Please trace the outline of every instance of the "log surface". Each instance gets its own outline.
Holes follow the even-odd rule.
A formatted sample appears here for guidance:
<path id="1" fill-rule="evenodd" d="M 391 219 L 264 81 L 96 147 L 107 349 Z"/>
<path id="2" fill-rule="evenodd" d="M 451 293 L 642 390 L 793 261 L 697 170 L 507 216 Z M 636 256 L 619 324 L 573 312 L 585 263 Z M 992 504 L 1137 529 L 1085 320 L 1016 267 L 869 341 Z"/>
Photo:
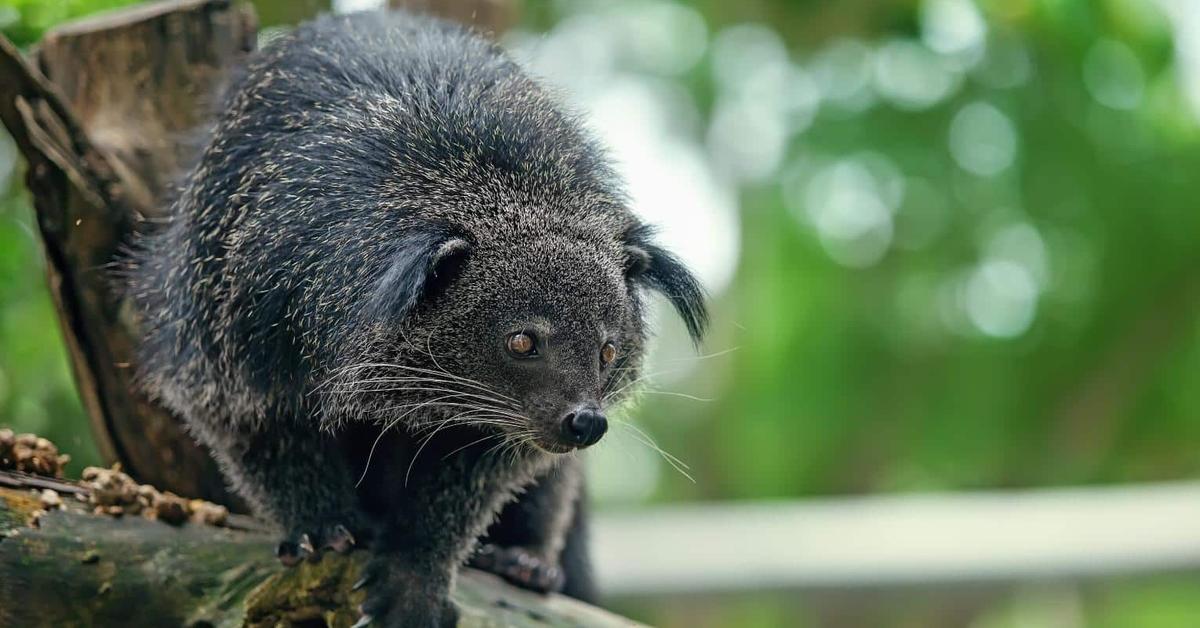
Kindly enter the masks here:
<path id="1" fill-rule="evenodd" d="M 273 558 L 274 534 L 247 517 L 231 516 L 227 528 L 190 523 L 177 526 L 136 516 L 114 517 L 93 514 L 77 495 L 87 496 L 86 488 L 69 483 L 0 471 L 0 626 L 244 626 L 258 628 L 293 625 L 342 627 L 354 624 L 362 594 L 351 590 L 366 559 L 366 551 L 343 556 L 328 553 L 320 560 L 287 570 Z M 540 595 L 515 589 L 491 575 L 464 568 L 453 596 L 462 614 L 459 625 L 466 628 L 490 626 L 539 627 L 561 626 L 606 627 L 637 626 L 633 622 L 558 595 Z M 64 508 L 46 511 L 38 490 L 57 488 Z"/>

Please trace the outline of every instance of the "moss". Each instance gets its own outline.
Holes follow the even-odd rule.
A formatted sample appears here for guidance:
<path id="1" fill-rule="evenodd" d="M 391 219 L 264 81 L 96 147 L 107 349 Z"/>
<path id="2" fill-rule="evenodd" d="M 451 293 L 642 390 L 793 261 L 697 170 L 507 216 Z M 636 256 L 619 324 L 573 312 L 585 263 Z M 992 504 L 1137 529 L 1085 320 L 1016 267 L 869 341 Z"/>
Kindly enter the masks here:
<path id="1" fill-rule="evenodd" d="M 366 552 L 357 552 L 350 556 L 327 555 L 317 562 L 306 562 L 292 569 L 280 570 L 256 587 L 246 598 L 246 625 L 255 628 L 266 628 L 282 624 L 310 624 L 334 627 L 351 626 L 357 619 L 357 608 L 365 596 L 363 591 L 350 591 L 366 558 Z"/>
<path id="2" fill-rule="evenodd" d="M 29 526 L 36 512 L 42 509 L 41 501 L 37 496 L 31 493 L 12 489 L 0 488 L 0 534 L 5 534 Z"/>

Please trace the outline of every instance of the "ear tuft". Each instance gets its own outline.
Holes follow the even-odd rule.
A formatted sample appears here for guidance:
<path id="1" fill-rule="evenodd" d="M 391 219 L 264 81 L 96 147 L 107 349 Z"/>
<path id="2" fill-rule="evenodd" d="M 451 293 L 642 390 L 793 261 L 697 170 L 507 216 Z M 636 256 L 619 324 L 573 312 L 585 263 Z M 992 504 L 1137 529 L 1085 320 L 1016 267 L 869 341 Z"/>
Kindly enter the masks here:
<path id="1" fill-rule="evenodd" d="M 708 324 L 708 316 L 703 289 L 696 278 L 678 258 L 652 241 L 653 229 L 647 225 L 640 225 L 627 232 L 625 239 L 626 271 L 629 280 L 663 294 L 672 304 L 684 322 L 694 342 L 699 343 Z"/>
<path id="2" fill-rule="evenodd" d="M 624 262 L 625 273 L 628 278 L 635 278 L 641 276 L 649 269 L 651 262 L 651 257 L 650 253 L 640 246 L 633 244 L 627 244 L 624 248 L 625 258 Z"/>
<path id="3" fill-rule="evenodd" d="M 400 237 L 389 266 L 380 279 L 367 306 L 367 315 L 376 320 L 402 321 L 424 300 L 431 298 L 444 289 L 457 274 L 471 246 L 466 239 L 435 227 L 413 229 Z"/>

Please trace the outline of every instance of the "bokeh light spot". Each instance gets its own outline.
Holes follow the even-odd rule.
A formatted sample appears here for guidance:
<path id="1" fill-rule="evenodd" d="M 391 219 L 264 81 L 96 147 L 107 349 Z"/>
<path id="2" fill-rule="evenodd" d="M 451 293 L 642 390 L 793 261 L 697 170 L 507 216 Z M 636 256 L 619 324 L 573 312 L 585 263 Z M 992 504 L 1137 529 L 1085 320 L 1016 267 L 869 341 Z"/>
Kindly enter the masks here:
<path id="1" fill-rule="evenodd" d="M 855 268 L 869 267 L 881 260 L 890 247 L 893 233 L 892 211 L 881 197 L 879 183 L 861 160 L 847 159 L 828 166 L 814 176 L 808 184 L 805 197 L 806 216 L 817 231 L 821 244 L 831 259 L 842 265 Z"/>
<path id="2" fill-rule="evenodd" d="M 1011 338 L 1023 334 L 1031 325 L 1035 317 L 1038 291 L 1034 278 L 1024 266 L 1007 260 L 986 260 L 978 266 L 967 280 L 964 295 L 964 304 L 967 317 L 977 330 L 989 336 L 1000 338 Z"/>
<path id="3" fill-rule="evenodd" d="M 1020 265 L 1028 271 L 1040 289 L 1046 289 L 1050 275 L 1047 248 L 1037 229 L 1028 223 L 1019 223 L 1004 228 L 994 235 L 989 241 L 986 248 L 987 257 L 991 259 L 1006 260 Z"/>
<path id="4" fill-rule="evenodd" d="M 1139 60 L 1125 44 L 1114 40 L 1100 40 L 1088 50 L 1083 63 L 1083 75 L 1084 83 L 1088 91 L 1097 102 L 1114 109 L 1129 110 L 1136 108 L 1143 100 L 1145 89 L 1145 75 Z"/>
<path id="5" fill-rule="evenodd" d="M 871 80 L 873 72 L 873 52 L 867 45 L 857 39 L 839 39 L 830 44 L 813 58 L 810 66 L 816 83 L 821 91 L 822 98 L 835 106 L 848 111 L 863 111 L 875 101 L 875 95 L 871 88 Z"/>
<path id="6" fill-rule="evenodd" d="M 734 25 L 721 30 L 714 39 L 711 50 L 713 76 L 718 86 L 727 90 L 738 90 L 740 86 L 765 68 L 769 71 L 777 71 L 788 64 L 788 52 L 782 40 L 774 30 L 764 25 L 751 23 Z"/>
<path id="7" fill-rule="evenodd" d="M 875 54 L 874 79 L 876 89 L 884 99 L 903 110 L 921 110 L 926 109 L 944 100 L 959 85 L 959 75 L 946 65 L 940 57 L 921 44 L 908 40 L 894 40 L 884 44 Z"/>
<path id="8" fill-rule="evenodd" d="M 1017 145 L 1016 129 L 1007 116 L 992 105 L 984 102 L 975 102 L 965 106 L 956 114 L 951 123 L 949 133 L 949 147 L 951 155 L 959 166 L 968 171 L 981 176 L 995 176 L 1012 165 L 1016 157 Z"/>
<path id="9" fill-rule="evenodd" d="M 708 30 L 705 20 L 695 9 L 670 2 L 648 2 L 625 7 L 615 16 L 619 24 L 622 57 L 641 69 L 664 75 L 677 75 L 687 72 L 703 57 L 708 45 Z"/>
<path id="10" fill-rule="evenodd" d="M 340 14 L 348 13 L 367 10 L 375 10 L 384 8 L 386 5 L 386 0 L 333 0 L 332 7 L 334 12 Z"/>
<path id="11" fill-rule="evenodd" d="M 941 54 L 954 56 L 966 66 L 972 65 L 982 58 L 985 47 L 987 30 L 984 20 L 977 6 L 970 0 L 925 0 L 921 6 L 920 18 L 921 36 L 926 45 L 932 50 Z"/>

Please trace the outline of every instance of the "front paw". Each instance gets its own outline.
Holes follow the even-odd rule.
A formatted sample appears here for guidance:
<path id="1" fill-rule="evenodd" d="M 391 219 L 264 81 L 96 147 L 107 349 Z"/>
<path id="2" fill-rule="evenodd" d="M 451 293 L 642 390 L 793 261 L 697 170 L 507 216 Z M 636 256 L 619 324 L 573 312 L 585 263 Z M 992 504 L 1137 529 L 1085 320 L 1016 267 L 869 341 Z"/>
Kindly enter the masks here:
<path id="1" fill-rule="evenodd" d="M 516 586 L 542 593 L 557 592 L 562 589 L 565 579 L 562 570 L 556 565 L 539 557 L 524 547 L 502 547 L 486 544 L 479 548 L 469 561 L 470 566 L 498 575 Z"/>
<path id="2" fill-rule="evenodd" d="M 367 591 L 366 599 L 360 607 L 360 618 L 354 627 L 419 628 L 452 628 L 458 624 L 458 610 L 448 596 L 448 579 L 413 569 L 390 557 L 376 555 L 368 564 L 361 579 L 353 586 L 356 590 L 365 587 Z"/>
<path id="3" fill-rule="evenodd" d="M 346 553 L 358 546 L 365 539 L 364 528 L 355 525 L 358 535 L 348 526 L 341 523 L 330 523 L 326 524 L 304 525 L 294 527 L 276 547 L 276 556 L 284 566 L 293 566 L 305 560 L 316 560 L 322 550 L 330 549 L 339 553 Z"/>

